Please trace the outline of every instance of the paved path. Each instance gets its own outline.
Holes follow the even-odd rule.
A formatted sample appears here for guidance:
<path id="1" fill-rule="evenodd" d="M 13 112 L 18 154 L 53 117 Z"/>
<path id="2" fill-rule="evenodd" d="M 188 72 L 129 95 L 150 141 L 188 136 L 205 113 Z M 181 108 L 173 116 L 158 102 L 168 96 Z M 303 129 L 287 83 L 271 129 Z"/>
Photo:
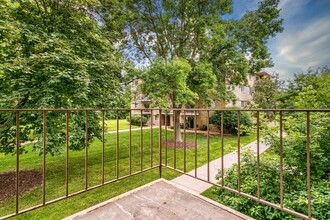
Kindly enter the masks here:
<path id="1" fill-rule="evenodd" d="M 115 131 L 110 131 L 104 133 L 106 134 L 110 134 L 117 133 L 117 130 L 113 130 Z M 125 130 L 118 130 L 119 133 L 124 132 L 128 132 L 131 130 L 127 129 L 123 129 Z M 140 126 L 139 128 L 132 128 L 131 131 L 134 131 L 141 130 Z M 149 125 L 148 127 L 144 127 L 141 129 L 146 130 L 151 129 L 151 127 Z M 152 128 L 154 129 L 159 128 L 159 126 L 153 126 Z"/>
<path id="2" fill-rule="evenodd" d="M 213 185 L 186 175 L 183 175 L 171 180 L 175 183 L 183 186 L 197 193 L 201 193 L 212 186 L 214 186 Z M 215 178 L 218 171 L 220 168 L 221 170 L 221 157 L 211 162 L 210 163 L 210 182 L 215 183 L 219 182 L 220 181 Z M 238 158 L 237 151 L 224 155 L 224 168 L 226 169 L 231 168 L 234 164 L 238 162 Z M 207 180 L 207 164 L 206 164 L 198 168 L 197 169 L 197 177 L 202 179 Z M 260 154 L 267 150 L 270 146 L 265 144 L 262 140 L 259 144 L 260 150 Z M 255 141 L 245 146 L 248 147 L 256 153 L 257 151 L 257 141 Z M 195 175 L 195 170 L 191 170 L 188 174 L 193 175 Z"/>

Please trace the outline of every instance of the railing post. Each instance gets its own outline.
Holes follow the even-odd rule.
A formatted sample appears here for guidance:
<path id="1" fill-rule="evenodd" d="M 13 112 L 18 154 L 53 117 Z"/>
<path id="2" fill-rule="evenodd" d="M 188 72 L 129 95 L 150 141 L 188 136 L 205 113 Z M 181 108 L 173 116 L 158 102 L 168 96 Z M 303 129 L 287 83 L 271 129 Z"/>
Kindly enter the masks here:
<path id="1" fill-rule="evenodd" d="M 46 132 L 46 111 L 43 111 L 43 165 L 42 182 L 43 182 L 42 189 L 42 204 L 45 205 L 46 201 L 46 168 L 46 140 L 47 136 Z"/>
<path id="2" fill-rule="evenodd" d="M 260 113 L 258 109 L 257 112 L 257 196 L 259 200 L 260 198 L 260 132 L 259 134 L 260 130 Z"/>
<path id="3" fill-rule="evenodd" d="M 240 156 L 241 158 L 240 140 L 240 118 L 241 113 L 238 109 L 237 113 L 238 117 L 237 118 L 237 136 L 238 152 L 238 184 L 237 189 L 238 187 L 238 192 L 240 192 L 241 188 L 241 175 L 240 177 L 241 173 L 240 171 L 241 169 L 241 165 L 240 160 L 241 160 Z"/>
<path id="4" fill-rule="evenodd" d="M 19 163 L 20 145 L 20 112 L 18 111 L 16 111 L 16 215 L 19 211 Z"/>
<path id="5" fill-rule="evenodd" d="M 311 210 L 311 189 L 310 166 L 310 111 L 307 111 L 306 122 L 306 129 L 307 127 L 306 134 L 306 148 L 307 172 L 307 188 L 308 206 L 308 216 L 311 220 L 312 211 Z"/>
<path id="6" fill-rule="evenodd" d="M 221 185 L 223 188 L 224 184 L 224 111 L 221 111 Z"/>
<path id="7" fill-rule="evenodd" d="M 69 181 L 69 111 L 66 111 L 66 166 L 65 164 L 66 168 L 66 175 L 65 173 L 66 179 L 66 198 L 69 194 L 69 185 L 68 187 Z"/>
<path id="8" fill-rule="evenodd" d="M 105 150 L 105 114 L 104 110 L 101 111 L 102 115 L 102 178 L 101 182 L 103 186 L 104 182 L 104 178 L 105 168 L 104 169 L 105 165 L 105 160 L 104 162 L 105 156 L 104 154 Z"/>
<path id="9" fill-rule="evenodd" d="M 283 208 L 283 202 L 284 198 L 283 194 L 284 190 L 283 181 L 283 114 L 281 110 L 280 112 L 280 207 Z"/>
<path id="10" fill-rule="evenodd" d="M 159 109 L 159 178 L 162 178 L 162 109 Z"/>
<path id="11" fill-rule="evenodd" d="M 85 190 L 89 189 L 88 188 L 88 141 L 89 143 L 88 136 L 88 112 L 86 109 L 85 114 Z"/>

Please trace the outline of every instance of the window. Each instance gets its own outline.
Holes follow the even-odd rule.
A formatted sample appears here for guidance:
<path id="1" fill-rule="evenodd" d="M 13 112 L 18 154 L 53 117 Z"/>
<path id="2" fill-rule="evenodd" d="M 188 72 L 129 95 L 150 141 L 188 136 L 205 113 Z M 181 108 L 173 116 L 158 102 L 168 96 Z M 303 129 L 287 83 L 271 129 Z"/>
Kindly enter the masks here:
<path id="1" fill-rule="evenodd" d="M 155 121 L 159 121 L 159 115 L 155 115 L 154 118 Z"/>
<path id="2" fill-rule="evenodd" d="M 245 101 L 241 101 L 241 108 L 244 108 L 245 106 Z"/>
<path id="3" fill-rule="evenodd" d="M 241 86 L 241 92 L 244 92 L 244 86 Z"/>
<path id="4" fill-rule="evenodd" d="M 213 110 L 216 106 L 214 99 L 211 105 L 211 107 Z"/>

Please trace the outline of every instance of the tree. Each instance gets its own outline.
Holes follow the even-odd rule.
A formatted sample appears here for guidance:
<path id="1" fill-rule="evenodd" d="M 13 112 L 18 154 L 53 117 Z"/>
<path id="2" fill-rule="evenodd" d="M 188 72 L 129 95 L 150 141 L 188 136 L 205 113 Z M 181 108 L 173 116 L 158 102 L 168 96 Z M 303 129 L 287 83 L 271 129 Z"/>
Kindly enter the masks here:
<path id="1" fill-rule="evenodd" d="M 287 87 L 281 90 L 278 96 L 279 108 L 302 108 L 296 105 L 298 96 L 301 92 L 305 92 L 308 90 L 315 90 L 315 101 L 312 102 L 319 105 L 317 108 L 330 108 L 330 96 L 328 90 L 328 86 L 330 82 L 330 70 L 326 67 L 323 68 L 319 68 L 315 70 L 309 68 L 306 73 L 295 74 L 293 79 L 289 81 Z M 306 106 L 307 108 L 311 108 L 313 106 Z"/>
<path id="2" fill-rule="evenodd" d="M 278 74 L 273 74 L 270 78 L 266 77 L 263 77 L 256 82 L 254 88 L 252 92 L 252 101 L 256 104 L 257 104 L 259 108 L 266 109 L 274 109 L 277 107 L 276 98 L 277 93 L 279 88 L 280 82 L 278 78 Z"/>
<path id="3" fill-rule="evenodd" d="M 180 109 L 187 103 L 193 104 L 200 101 L 206 107 L 212 104 L 211 94 L 221 100 L 227 100 L 232 95 L 226 90 L 227 84 L 245 84 L 247 73 L 254 73 L 264 67 L 273 65 L 266 44 L 267 40 L 282 30 L 282 21 L 279 17 L 278 0 L 265 0 L 260 2 L 257 10 L 248 12 L 239 20 L 227 19 L 223 17 L 232 12 L 232 0 L 220 1 L 216 0 L 200 1 L 179 1 L 173 0 L 167 1 L 129 0 L 123 8 L 127 20 L 126 25 L 127 37 L 126 52 L 132 60 L 149 65 L 142 76 L 143 81 L 142 90 L 145 95 L 156 98 L 157 103 L 170 102 L 168 106 Z M 165 88 L 167 85 L 165 81 L 170 75 L 176 76 L 170 80 L 178 80 L 170 86 L 172 90 Z M 177 141 L 181 141 L 179 126 L 175 126 Z M 179 118 L 180 110 L 174 112 Z"/>
<path id="4" fill-rule="evenodd" d="M 260 197 L 267 201 L 272 202 L 276 204 L 280 204 L 280 179 L 279 174 L 281 145 L 282 144 L 283 177 L 284 201 L 284 206 L 307 215 L 307 211 L 308 197 L 306 192 L 307 184 L 307 133 L 307 116 L 306 112 L 288 112 L 282 111 L 282 127 L 285 134 L 281 144 L 279 135 L 279 116 L 275 117 L 275 126 L 266 127 L 265 141 L 272 147 L 261 156 L 259 164 L 260 184 Z M 313 204 L 313 218 L 322 219 L 330 219 L 330 199 L 329 195 L 330 185 L 329 179 L 330 175 L 330 112 L 309 112 L 310 118 L 309 123 L 309 147 L 310 151 L 309 158 L 311 197 L 311 204 Z M 307 74 L 296 75 L 295 78 L 287 89 L 282 92 L 289 97 L 290 101 L 283 104 L 293 103 L 291 108 L 302 109 L 316 109 L 328 106 L 329 100 L 325 98 L 327 94 L 330 76 L 328 68 L 318 72 L 311 72 Z M 219 189 L 214 190 L 218 197 L 219 201 L 224 204 L 249 215 L 257 219 L 292 219 L 292 216 L 280 211 L 239 196 L 233 196 L 230 192 Z M 250 195 L 257 195 L 256 181 L 258 160 L 254 154 L 242 151 L 243 156 L 240 167 L 240 175 L 241 190 Z M 238 166 L 236 165 L 226 171 L 226 177 L 225 182 L 228 187 L 235 189 L 237 188 L 237 178 Z"/>
<path id="5" fill-rule="evenodd" d="M 11 108 L 15 109 L 30 108 L 95 108 L 116 106 L 117 98 L 121 88 L 120 84 L 122 64 L 119 53 L 115 51 L 113 45 L 118 39 L 109 36 L 108 31 L 97 20 L 100 5 L 98 1 L 88 2 L 65 0 L 36 0 L 32 1 L 18 0 L 0 0 L 0 108 Z M 64 128 L 65 119 L 64 114 L 47 113 L 47 153 L 54 155 L 61 152 L 61 147 L 65 143 Z M 21 113 L 21 142 L 31 139 L 30 130 L 39 140 L 34 146 L 34 150 L 41 151 L 42 129 L 42 115 L 33 113 Z M 9 153 L 14 152 L 15 132 L 11 132 L 15 123 L 15 118 L 13 114 L 0 114 L 0 152 Z M 80 150 L 84 148 L 84 113 L 72 114 L 70 116 L 70 130 L 76 132 L 70 139 L 70 149 Z M 92 113 L 89 116 L 89 140 L 100 136 L 99 115 Z"/>

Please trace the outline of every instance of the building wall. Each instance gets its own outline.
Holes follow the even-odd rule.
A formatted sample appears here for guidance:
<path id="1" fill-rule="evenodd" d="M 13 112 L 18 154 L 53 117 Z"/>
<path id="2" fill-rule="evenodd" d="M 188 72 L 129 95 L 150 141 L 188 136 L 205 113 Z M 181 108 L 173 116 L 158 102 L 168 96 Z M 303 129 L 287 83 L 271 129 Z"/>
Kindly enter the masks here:
<path id="1" fill-rule="evenodd" d="M 260 72 L 255 75 L 249 75 L 247 79 L 247 85 L 243 86 L 233 86 L 232 89 L 237 98 L 236 103 L 224 103 L 223 101 L 219 101 L 214 98 L 214 106 L 210 107 L 209 116 L 211 116 L 215 113 L 213 109 L 222 109 L 226 107 L 237 107 L 244 108 L 246 104 L 252 100 L 252 91 L 257 80 L 263 77 L 271 77 L 268 73 L 264 72 Z M 159 115 L 159 111 L 155 110 L 151 111 L 145 108 L 144 102 L 152 101 L 146 97 L 138 90 L 138 86 L 142 81 L 134 81 L 131 86 L 132 96 L 133 94 L 131 105 L 132 115 L 141 115 L 141 108 L 142 110 L 142 114 L 147 116 L 149 119 L 149 124 L 153 121 L 153 125 L 159 125 L 161 116 L 162 121 L 162 125 L 165 125 L 165 113 L 163 112 L 162 116 Z M 196 111 L 196 124 L 197 129 L 201 129 L 207 125 L 208 121 L 208 115 L 207 111 Z M 167 125 L 171 126 L 175 125 L 174 124 L 173 110 L 167 113 L 168 116 Z M 187 110 L 186 114 L 187 118 L 186 120 L 194 120 L 194 112 L 188 112 Z M 194 107 L 194 108 L 199 109 L 205 109 L 201 102 L 197 102 Z M 184 123 L 184 115 L 182 110 L 180 119 L 180 123 Z M 212 130 L 216 130 L 218 129 L 212 126 Z M 187 106 L 187 109 L 194 109 L 192 108 Z"/>
<path id="2" fill-rule="evenodd" d="M 232 90 L 236 96 L 237 100 L 235 103 L 226 103 L 226 107 L 235 107 L 244 108 L 248 102 L 250 102 L 252 99 L 252 94 L 255 84 L 261 77 L 265 77 L 270 78 L 270 76 L 268 73 L 264 72 L 260 72 L 255 75 L 253 75 L 249 74 L 247 78 L 247 85 L 241 86 L 234 86 L 233 85 Z"/>

